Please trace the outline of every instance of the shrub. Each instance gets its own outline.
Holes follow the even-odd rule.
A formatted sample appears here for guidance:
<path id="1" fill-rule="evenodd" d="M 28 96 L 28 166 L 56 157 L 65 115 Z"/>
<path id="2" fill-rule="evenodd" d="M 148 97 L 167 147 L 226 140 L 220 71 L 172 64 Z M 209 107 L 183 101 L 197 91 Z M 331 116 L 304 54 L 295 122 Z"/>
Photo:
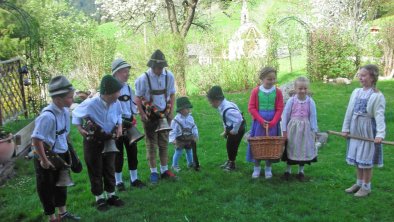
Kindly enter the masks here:
<path id="1" fill-rule="evenodd" d="M 309 76 L 312 81 L 322 80 L 325 75 L 329 78 L 344 77 L 352 77 L 356 69 L 352 60 L 352 56 L 356 46 L 348 40 L 345 36 L 340 34 L 337 29 L 319 29 L 311 32 L 310 38 L 310 42 L 308 46 L 308 59 L 307 68 Z"/>

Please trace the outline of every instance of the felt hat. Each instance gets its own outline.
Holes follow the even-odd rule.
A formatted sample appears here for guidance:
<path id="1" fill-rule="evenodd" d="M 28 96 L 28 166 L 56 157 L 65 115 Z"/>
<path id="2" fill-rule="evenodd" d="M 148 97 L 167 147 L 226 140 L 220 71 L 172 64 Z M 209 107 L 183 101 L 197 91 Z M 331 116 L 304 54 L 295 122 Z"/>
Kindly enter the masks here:
<path id="1" fill-rule="evenodd" d="M 52 97 L 58 95 L 64 94 L 75 90 L 71 83 L 69 81 L 65 76 L 59 75 L 60 76 L 56 76 L 51 79 L 48 85 L 49 96 Z"/>
<path id="2" fill-rule="evenodd" d="M 100 94 L 103 95 L 109 95 L 114 93 L 118 91 L 122 88 L 122 84 L 116 79 L 112 76 L 110 75 L 106 75 L 102 78 L 100 86 Z"/>
<path id="3" fill-rule="evenodd" d="M 188 98 L 189 97 L 181 97 L 176 100 L 176 108 L 177 106 L 176 112 L 178 112 L 182 110 L 183 109 L 193 108 L 193 107 Z"/>
<path id="4" fill-rule="evenodd" d="M 123 68 L 129 68 L 132 66 L 129 64 L 124 60 L 120 58 L 116 59 L 112 62 L 111 68 L 112 74 L 113 75 L 119 70 Z"/>
<path id="5" fill-rule="evenodd" d="M 167 62 L 163 53 L 158 49 L 152 54 L 152 55 L 150 59 L 147 64 L 148 67 L 154 68 L 156 67 L 163 68 L 168 66 Z"/>
<path id="6" fill-rule="evenodd" d="M 213 86 L 207 93 L 207 95 L 208 99 L 213 100 L 223 100 L 225 98 L 221 87 L 219 86 Z"/>

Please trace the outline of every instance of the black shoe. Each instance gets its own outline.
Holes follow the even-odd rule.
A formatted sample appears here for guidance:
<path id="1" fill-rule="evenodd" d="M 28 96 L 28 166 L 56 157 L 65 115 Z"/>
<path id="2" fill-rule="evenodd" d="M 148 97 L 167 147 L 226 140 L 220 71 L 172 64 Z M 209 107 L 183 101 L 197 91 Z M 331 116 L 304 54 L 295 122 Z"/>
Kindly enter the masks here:
<path id="1" fill-rule="evenodd" d="M 141 180 L 137 179 L 133 182 L 131 182 L 131 186 L 137 188 L 144 188 L 146 186 Z"/>
<path id="2" fill-rule="evenodd" d="M 103 198 L 96 201 L 96 206 L 97 210 L 101 211 L 105 211 L 109 210 L 109 207 L 105 199 Z"/>
<path id="3" fill-rule="evenodd" d="M 233 161 L 228 161 L 228 163 L 226 167 L 223 169 L 227 171 L 231 171 L 235 170 L 235 162 Z"/>
<path id="4" fill-rule="evenodd" d="M 120 207 L 124 205 L 125 204 L 118 196 L 115 195 L 111 196 L 111 197 L 107 199 L 107 204 L 110 205 L 117 207 Z"/>
<path id="5" fill-rule="evenodd" d="M 200 169 L 200 165 L 195 163 L 193 163 L 193 167 L 195 171 L 199 171 Z"/>
<path id="6" fill-rule="evenodd" d="M 120 182 L 120 183 L 116 185 L 116 188 L 119 192 L 126 191 L 125 186 L 123 182 Z"/>
<path id="7" fill-rule="evenodd" d="M 285 172 L 282 177 L 283 180 L 289 181 L 290 179 L 291 174 L 289 172 Z"/>
<path id="8" fill-rule="evenodd" d="M 226 168 L 229 163 L 229 160 L 227 160 L 224 162 L 225 163 L 220 166 L 220 167 L 224 169 L 225 168 Z"/>
<path id="9" fill-rule="evenodd" d="M 301 172 L 297 174 L 296 177 L 300 182 L 305 182 L 305 177 L 304 173 L 301 173 Z"/>
<path id="10" fill-rule="evenodd" d="M 81 218 L 68 212 L 66 212 L 62 214 L 59 214 L 60 221 L 77 221 L 81 220 Z"/>

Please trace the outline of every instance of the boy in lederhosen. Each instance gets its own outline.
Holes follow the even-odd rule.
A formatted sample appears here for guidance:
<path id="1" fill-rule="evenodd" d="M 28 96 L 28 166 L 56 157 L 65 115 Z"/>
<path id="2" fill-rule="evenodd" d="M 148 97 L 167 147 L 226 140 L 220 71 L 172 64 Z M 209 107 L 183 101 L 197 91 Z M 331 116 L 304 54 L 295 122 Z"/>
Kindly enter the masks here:
<path id="1" fill-rule="evenodd" d="M 127 82 L 131 65 L 122 59 L 115 59 L 112 63 L 112 74 L 122 85 L 120 92 L 119 100 L 122 108 L 123 127 L 136 127 L 136 120 L 134 116 L 136 113 L 136 106 L 134 102 L 134 94 L 132 89 Z M 115 174 L 116 186 L 119 191 L 124 191 L 125 187 L 122 178 L 122 173 L 124 158 L 124 146 L 126 149 L 127 157 L 130 176 L 130 183 L 132 187 L 141 188 L 145 186 L 145 185 L 142 181 L 138 179 L 137 168 L 138 164 L 137 151 L 137 143 L 129 144 L 128 137 L 124 135 L 116 140 L 116 146 L 119 151 L 116 156 L 115 161 Z"/>
<path id="2" fill-rule="evenodd" d="M 175 86 L 174 77 L 172 73 L 164 68 L 168 66 L 164 55 L 160 50 L 156 50 L 152 55 L 147 65 L 150 68 L 136 80 L 135 86 L 136 92 L 136 103 L 142 120 L 146 136 L 146 141 L 147 157 L 151 171 L 150 180 L 153 184 L 157 183 L 159 179 L 159 175 L 157 171 L 156 160 L 157 146 L 159 150 L 161 178 L 175 178 L 175 176 L 168 168 L 168 147 L 169 135 L 168 131 L 155 132 L 159 125 L 159 118 L 166 118 L 170 122 L 172 118 L 173 106 L 175 98 Z"/>
<path id="3" fill-rule="evenodd" d="M 225 99 L 223 92 L 220 86 L 214 86 L 207 92 L 207 97 L 211 105 L 219 111 L 222 117 L 224 130 L 223 134 L 227 140 L 226 144 L 228 159 L 221 167 L 228 171 L 232 171 L 235 170 L 235 162 L 238 151 L 239 145 L 245 132 L 245 128 L 246 124 L 242 114 L 237 105 Z"/>
<path id="4" fill-rule="evenodd" d="M 80 220 L 80 217 L 75 216 L 66 211 L 67 187 L 63 186 L 55 186 L 59 179 L 59 173 L 62 169 L 54 168 L 54 166 L 47 157 L 44 150 L 44 143 L 51 148 L 53 152 L 68 163 L 70 163 L 68 152 L 68 137 L 70 130 L 70 115 L 68 109 L 73 102 L 74 88 L 64 76 L 56 76 L 50 80 L 48 87 L 49 91 L 49 95 L 52 99 L 52 103 L 43 109 L 42 113 L 35 119 L 35 127 L 31 136 L 33 145 L 39 158 L 34 160 L 36 174 L 37 192 L 44 209 L 44 213 L 49 216 L 49 221 L 58 221 L 65 219 L 76 221 Z M 55 208 L 58 208 L 58 216 L 55 215 Z"/>
<path id="5" fill-rule="evenodd" d="M 175 152 L 173 158 L 172 167 L 174 171 L 179 172 L 180 168 L 178 163 L 179 159 L 182 155 L 184 148 L 186 152 L 186 158 L 189 169 L 191 167 L 198 171 L 199 169 L 199 164 L 197 156 L 196 143 L 198 139 L 198 130 L 190 111 L 193 107 L 188 98 L 186 97 L 181 97 L 176 100 L 177 109 L 176 110 L 177 114 L 171 123 L 172 132 L 170 130 L 169 142 L 174 144 L 175 148 Z"/>
<path id="6" fill-rule="evenodd" d="M 125 204 L 119 197 L 115 195 L 115 156 L 118 151 L 114 142 L 113 133 L 117 139 L 122 135 L 122 111 L 120 103 L 118 100 L 122 86 L 112 75 L 107 75 L 102 78 L 100 86 L 100 96 L 86 100 L 74 109 L 72 123 L 77 125 L 79 132 L 84 138 L 83 142 L 84 148 L 84 158 L 87 166 L 91 187 L 91 191 L 96 200 L 96 206 L 99 211 L 104 211 L 109 209 L 109 205 L 119 207 Z M 82 126 L 83 120 L 95 125 L 95 130 L 94 135 L 91 135 L 90 130 L 85 130 Z M 105 191 L 107 195 L 107 200 L 104 192 Z"/>

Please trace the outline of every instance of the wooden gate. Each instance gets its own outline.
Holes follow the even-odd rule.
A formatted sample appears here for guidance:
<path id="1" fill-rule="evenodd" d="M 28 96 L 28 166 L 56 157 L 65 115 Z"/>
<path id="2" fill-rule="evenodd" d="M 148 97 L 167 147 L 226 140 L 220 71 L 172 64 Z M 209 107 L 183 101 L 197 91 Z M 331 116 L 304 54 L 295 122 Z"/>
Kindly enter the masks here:
<path id="1" fill-rule="evenodd" d="M 22 113 L 27 119 L 28 115 L 25 93 L 24 80 L 25 76 L 27 80 L 27 74 L 22 70 L 21 61 L 19 58 L 9 60 L 0 62 L 0 126 L 7 122 L 13 120 L 17 119 Z"/>

